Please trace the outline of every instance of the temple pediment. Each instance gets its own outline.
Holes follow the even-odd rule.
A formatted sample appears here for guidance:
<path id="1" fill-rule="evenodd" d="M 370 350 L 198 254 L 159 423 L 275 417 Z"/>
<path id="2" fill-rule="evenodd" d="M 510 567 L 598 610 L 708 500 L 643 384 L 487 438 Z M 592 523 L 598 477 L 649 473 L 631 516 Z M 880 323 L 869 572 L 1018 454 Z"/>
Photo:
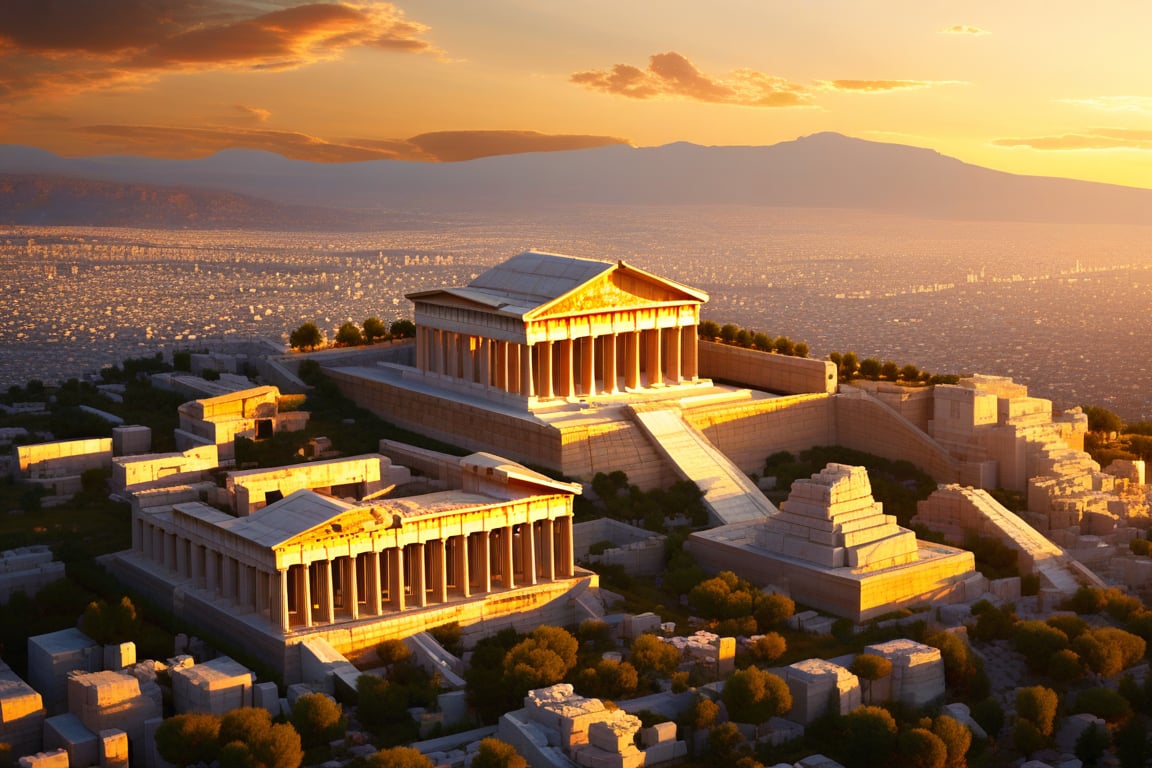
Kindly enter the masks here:
<path id="1" fill-rule="evenodd" d="M 707 299 L 705 295 L 621 263 L 610 270 L 583 284 L 566 294 L 535 308 L 524 316 L 530 320 L 622 310 L 664 307 L 681 304 L 697 304 Z"/>

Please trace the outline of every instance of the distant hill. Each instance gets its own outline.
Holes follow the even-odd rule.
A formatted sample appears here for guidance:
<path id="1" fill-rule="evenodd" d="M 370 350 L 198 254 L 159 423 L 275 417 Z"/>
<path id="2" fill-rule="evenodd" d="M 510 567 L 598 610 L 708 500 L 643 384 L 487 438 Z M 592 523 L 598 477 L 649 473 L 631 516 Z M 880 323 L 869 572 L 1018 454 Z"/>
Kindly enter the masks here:
<path id="1" fill-rule="evenodd" d="M 204 189 L 96 180 L 35 174 L 0 174 L 0 224 L 39 225 L 114 226 L 168 229 L 197 228 L 230 229 L 341 229 L 353 227 L 364 218 L 345 211 L 279 204 L 236 193 Z"/>
<path id="2" fill-rule="evenodd" d="M 577 151 L 497 156 L 456 163 L 424 163 L 393 161 L 327 164 L 290 160 L 265 152 L 230 150 L 199 160 L 167 160 L 127 157 L 67 159 L 26 147 L 0 146 L 0 173 L 43 173 L 129 184 L 208 188 L 263 199 L 282 205 L 321 206 L 352 211 L 435 212 L 586 205 L 736 205 L 860 209 L 930 218 L 1152 224 L 1152 190 L 1053 178 L 1014 175 L 971 165 L 927 149 L 855 139 L 832 133 L 822 133 L 775 145 L 756 147 L 709 147 L 680 143 L 648 149 L 617 145 Z"/>

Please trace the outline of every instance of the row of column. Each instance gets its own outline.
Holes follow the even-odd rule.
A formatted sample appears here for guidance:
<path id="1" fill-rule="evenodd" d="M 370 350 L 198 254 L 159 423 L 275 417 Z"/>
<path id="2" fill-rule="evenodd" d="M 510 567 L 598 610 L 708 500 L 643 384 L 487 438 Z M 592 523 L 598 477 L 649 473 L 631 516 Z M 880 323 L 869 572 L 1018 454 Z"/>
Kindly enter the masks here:
<path id="1" fill-rule="evenodd" d="M 418 364 L 423 370 L 510 393 L 543 399 L 617 393 L 621 385 L 628 390 L 694 381 L 698 378 L 697 325 L 683 327 L 623 332 L 594 337 L 538 342 L 530 345 L 466 335 L 428 327 L 418 328 Z"/>
<path id="2" fill-rule="evenodd" d="M 287 631 L 421 607 L 573 576 L 574 569 L 571 518 L 561 517 L 403 545 L 273 570 L 257 568 L 140 519 L 139 549 L 145 557 L 244 609 L 262 612 Z"/>

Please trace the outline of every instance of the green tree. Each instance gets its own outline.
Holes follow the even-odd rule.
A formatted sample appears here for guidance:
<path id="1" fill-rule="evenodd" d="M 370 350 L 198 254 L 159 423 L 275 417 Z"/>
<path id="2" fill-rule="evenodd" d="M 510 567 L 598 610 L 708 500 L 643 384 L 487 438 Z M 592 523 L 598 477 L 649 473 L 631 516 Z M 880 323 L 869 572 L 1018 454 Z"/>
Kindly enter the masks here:
<path id="1" fill-rule="evenodd" d="M 899 764 L 904 768 L 945 768 L 948 761 L 948 752 L 944 741 L 931 731 L 924 728 L 913 728 L 899 733 L 897 747 Z"/>
<path id="2" fill-rule="evenodd" d="M 299 696 L 292 708 L 291 724 L 300 735 L 303 744 L 307 749 L 326 743 L 336 736 L 336 732 L 340 729 L 342 718 L 342 710 L 339 704 L 323 693 L 312 693 Z"/>
<path id="3" fill-rule="evenodd" d="M 871 654 L 859 654 L 854 659 L 849 669 L 854 675 L 868 684 L 863 692 L 863 697 L 868 703 L 872 703 L 871 691 L 873 682 L 891 674 L 892 670 L 892 661 L 880 656 Z"/>
<path id="4" fill-rule="evenodd" d="M 1013 726 L 1013 743 L 1017 749 L 1027 757 L 1047 746 L 1049 739 L 1028 719 L 1018 718 Z"/>
<path id="5" fill-rule="evenodd" d="M 231 711 L 221 717 L 218 736 L 220 743 L 225 745 L 238 741 L 246 744 L 250 744 L 266 736 L 272 725 L 272 719 L 269 711 L 261 707 L 242 707 Z"/>
<path id="6" fill-rule="evenodd" d="M 390 670 L 397 664 L 408 660 L 411 656 L 411 651 L 403 640 L 395 639 L 390 639 L 382 642 L 377 645 L 375 651 L 377 656 L 382 664 Z"/>
<path id="7" fill-rule="evenodd" d="M 519 754 L 512 745 L 493 737 L 489 737 L 481 740 L 477 753 L 470 764 L 470 768 L 529 768 L 526 759 Z"/>
<path id="8" fill-rule="evenodd" d="M 128 597 L 124 595 L 117 604 L 110 605 L 102 600 L 89 603 L 85 609 L 81 621 L 81 628 L 84 633 L 101 644 L 109 644 L 126 642 L 137 637 L 140 629 L 140 622 L 134 605 Z"/>
<path id="9" fill-rule="evenodd" d="M 720 327 L 719 336 L 720 340 L 728 344 L 733 344 L 736 340 L 740 328 L 734 324 L 730 323 L 727 323 Z"/>
<path id="10" fill-rule="evenodd" d="M 932 731 L 944 742 L 947 753 L 946 768 L 966 768 L 966 756 L 971 746 L 972 734 L 967 726 L 955 719 L 947 715 L 938 715 L 932 722 Z"/>
<path id="11" fill-rule="evenodd" d="M 289 339 L 291 347 L 295 349 L 303 349 L 312 350 L 319 346 L 323 343 L 323 335 L 317 326 L 311 322 L 306 322 L 290 333 Z"/>
<path id="12" fill-rule="evenodd" d="M 859 367 L 858 355 L 854 352 L 850 351 L 843 354 L 841 359 L 840 372 L 841 377 L 848 380 L 857 375 Z"/>
<path id="13" fill-rule="evenodd" d="M 882 367 L 881 361 L 875 358 L 869 357 L 859 362 L 859 377 L 875 381 L 880 378 Z"/>
<path id="14" fill-rule="evenodd" d="M 751 347 L 753 344 L 753 334 L 749 331 L 745 329 L 740 329 L 737 333 L 735 340 L 735 345 L 745 348 Z"/>
<path id="15" fill-rule="evenodd" d="M 1114 742 L 1118 759 L 1122 768 L 1143 768 L 1152 754 L 1152 746 L 1149 742 L 1147 723 L 1143 717 L 1134 717 L 1116 731 Z"/>
<path id="16" fill-rule="evenodd" d="M 509 650 L 503 661 L 504 676 L 514 691 L 525 691 L 559 683 L 575 665 L 577 659 L 578 641 L 569 633 L 560 627 L 542 626 L 534 630 L 529 636 Z"/>
<path id="17" fill-rule="evenodd" d="M 919 381 L 920 377 L 920 370 L 914 365 L 910 364 L 906 364 L 899 370 L 899 379 L 911 383 Z"/>
<path id="18" fill-rule="evenodd" d="M 338 330 L 336 336 L 336 343 L 345 346 L 360 346 L 363 342 L 363 337 L 359 326 L 349 321 L 342 324 Z"/>
<path id="19" fill-rule="evenodd" d="M 756 598 L 754 615 L 759 631 L 764 632 L 777 627 L 792 616 L 795 611 L 795 603 L 789 596 L 778 593 L 764 593 Z"/>
<path id="20" fill-rule="evenodd" d="M 880 375 L 883 378 L 890 381 L 896 381 L 899 376 L 899 368 L 895 362 L 889 360 L 884 362 L 881 367 Z"/>
<path id="21" fill-rule="evenodd" d="M 367 758 L 368 768 L 435 768 L 433 761 L 415 748 L 404 746 L 399 746 L 381 750 Z"/>
<path id="22" fill-rule="evenodd" d="M 712 727 L 707 740 L 707 755 L 710 764 L 719 765 L 734 761 L 745 746 L 745 740 L 735 723 L 729 722 Z"/>
<path id="23" fill-rule="evenodd" d="M 840 746 L 844 762 L 851 768 L 883 768 L 896 764 L 894 759 L 897 743 L 897 725 L 891 713 L 881 707 L 865 705 L 857 708 L 843 717 L 842 722 L 846 734 Z"/>
<path id="24" fill-rule="evenodd" d="M 773 349 L 773 338 L 764 332 L 756 332 L 753 336 L 753 345 L 757 350 L 765 352 L 771 352 Z"/>
<path id="25" fill-rule="evenodd" d="M 1018 719 L 1026 720 L 1033 724 L 1041 735 L 1046 738 L 1052 735 L 1059 700 L 1056 692 L 1049 688 L 1042 686 L 1034 686 L 1016 689 L 1016 711 Z"/>
<path id="26" fill-rule="evenodd" d="M 1092 723 L 1080 735 L 1075 742 L 1074 753 L 1084 766 L 1095 766 L 1111 744 L 1111 740 L 1106 729 L 1098 727 L 1096 723 Z"/>
<path id="27" fill-rule="evenodd" d="M 761 723 L 790 710 L 792 705 L 791 694 L 787 684 L 779 677 L 753 666 L 732 673 L 726 681 L 722 694 L 722 698 L 732 718 L 740 722 L 753 723 Z"/>
<path id="28" fill-rule="evenodd" d="M 368 345 L 373 344 L 376 339 L 383 338 L 387 333 L 387 328 L 379 318 L 375 317 L 369 317 L 362 322 L 363 338 Z"/>
<path id="29" fill-rule="evenodd" d="M 1033 671 L 1045 670 L 1054 654 L 1068 647 L 1068 637 L 1064 632 L 1045 622 L 1036 620 L 1017 622 L 1013 638 L 1015 649 L 1025 657 Z"/>
<path id="30" fill-rule="evenodd" d="M 680 653 L 675 646 L 664 642 L 654 634 L 646 633 L 640 635 L 634 640 L 629 653 L 629 660 L 635 669 L 641 674 L 668 677 L 674 673 L 681 660 Z"/>
<path id="31" fill-rule="evenodd" d="M 805 342 L 801 341 L 795 343 L 792 354 L 796 357 L 801 358 L 807 358 L 809 354 L 809 345 Z"/>
<path id="32" fill-rule="evenodd" d="M 1111 725 L 1123 722 L 1131 716 L 1132 708 L 1128 700 L 1117 691 L 1102 687 L 1093 687 L 1083 691 L 1077 696 L 1072 714 L 1086 712 L 1101 718 Z"/>
<path id="33" fill-rule="evenodd" d="M 1088 430 L 1094 432 L 1111 433 L 1120 432 L 1123 428 L 1123 423 L 1119 416 L 1111 411 L 1099 406 L 1081 406 L 1088 420 Z"/>
<path id="34" fill-rule="evenodd" d="M 416 326 L 413 321 L 406 319 L 395 320 L 390 326 L 389 333 L 395 338 L 411 338 L 415 336 L 416 332 Z"/>
<path id="35" fill-rule="evenodd" d="M 720 328 L 719 324 L 711 320 L 702 320 L 698 327 L 698 333 L 700 338 L 706 340 L 714 340 L 720 336 Z"/>
<path id="36" fill-rule="evenodd" d="M 631 663 L 618 661 L 611 659 L 600 659 L 595 666 L 582 669 L 577 675 L 576 686 L 581 694 L 593 698 L 620 699 L 629 697 L 635 693 L 638 683 L 638 674 L 636 669 Z"/>
<path id="37" fill-rule="evenodd" d="M 168 762 L 179 767 L 202 763 L 209 763 L 216 759 L 219 749 L 218 738 L 220 719 L 215 715 L 204 713 L 188 713 L 174 716 L 165 720 L 156 730 L 155 739 L 157 749 L 161 757 Z"/>
<path id="38" fill-rule="evenodd" d="M 773 663 L 784 654 L 787 649 L 787 644 L 785 638 L 777 632 L 769 632 L 758 637 L 749 644 L 749 652 L 756 661 L 762 663 Z"/>
<path id="39" fill-rule="evenodd" d="M 292 725 L 284 723 L 272 724 L 267 733 L 249 745 L 258 768 L 298 768 L 303 760 L 304 754 L 300 735 Z"/>
<path id="40" fill-rule="evenodd" d="M 783 335 L 776 338 L 773 343 L 773 350 L 779 354 L 791 356 L 795 350 L 795 343 L 789 338 Z"/>

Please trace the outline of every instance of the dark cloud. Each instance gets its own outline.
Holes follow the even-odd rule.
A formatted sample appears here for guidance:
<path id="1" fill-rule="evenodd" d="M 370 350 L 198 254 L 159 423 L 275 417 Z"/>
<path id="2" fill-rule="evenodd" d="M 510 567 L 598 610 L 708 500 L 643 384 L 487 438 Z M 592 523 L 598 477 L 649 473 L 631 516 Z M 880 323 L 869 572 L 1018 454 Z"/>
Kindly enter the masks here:
<path id="1" fill-rule="evenodd" d="M 0 4 L 0 94 L 12 97 L 37 93 L 68 93 L 99 87 L 137 84 L 165 72 L 234 69 L 253 71 L 290 69 L 337 58 L 350 48 L 371 48 L 412 53 L 439 52 L 422 36 L 429 28 L 406 18 L 394 4 L 308 3 L 262 12 L 236 0 L 3 0 Z"/>
<path id="2" fill-rule="evenodd" d="M 1089 130 L 1085 132 L 1026 138 L 1004 138 L 993 140 L 994 145 L 1006 147 L 1022 147 L 1050 151 L 1127 149 L 1138 150 L 1152 150 L 1152 130 L 1103 128 Z"/>
<path id="3" fill-rule="evenodd" d="M 630 65 L 618 64 L 607 70 L 595 70 L 575 73 L 569 78 L 572 82 L 590 89 L 635 99 L 680 98 L 704 102 L 763 107 L 805 106 L 811 103 L 811 89 L 787 80 L 750 69 L 736 70 L 723 77 L 708 76 L 698 70 L 689 59 L 675 51 L 650 56 L 648 68 L 642 70 Z"/>
<path id="4" fill-rule="evenodd" d="M 539 152 L 567 151 L 628 143 L 626 139 L 616 137 L 585 135 L 550 135 L 529 131 L 446 131 L 422 134 L 409 139 L 408 143 L 441 162 L 463 161 L 487 156 Z"/>
<path id="5" fill-rule="evenodd" d="M 320 162 L 353 162 L 371 160 L 399 160 L 433 162 L 454 162 L 495 155 L 548 151 L 561 151 L 627 143 L 623 138 L 581 135 L 550 135 L 527 131 L 449 131 L 422 134 L 408 139 L 348 139 L 333 141 L 299 132 L 267 129 L 224 126 L 208 127 L 186 127 L 131 125 L 92 125 L 78 129 L 90 142 L 94 141 L 110 152 L 186 158 L 203 157 L 225 149 L 247 149 L 273 152 L 292 159 Z"/>

